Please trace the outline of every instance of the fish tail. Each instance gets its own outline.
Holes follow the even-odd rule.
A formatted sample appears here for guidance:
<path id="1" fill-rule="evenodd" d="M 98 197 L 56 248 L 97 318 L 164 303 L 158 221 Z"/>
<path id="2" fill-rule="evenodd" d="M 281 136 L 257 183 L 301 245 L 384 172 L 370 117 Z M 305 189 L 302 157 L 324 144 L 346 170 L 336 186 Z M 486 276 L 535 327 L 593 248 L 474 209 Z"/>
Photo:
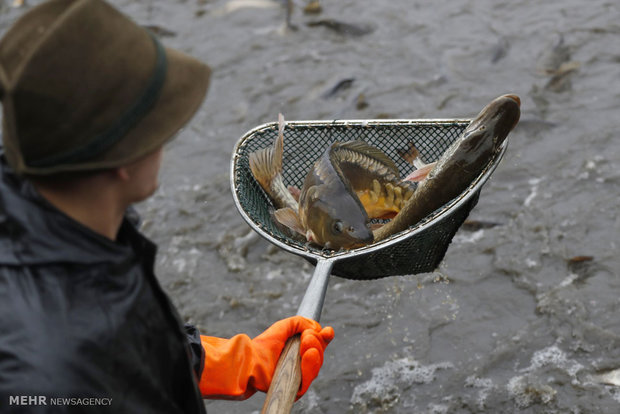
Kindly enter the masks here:
<path id="1" fill-rule="evenodd" d="M 282 175 L 283 165 L 283 132 L 285 124 L 282 114 L 279 114 L 278 136 L 275 138 L 272 146 L 251 153 L 249 157 L 249 162 L 250 168 L 254 177 L 269 196 L 276 207 L 277 208 L 290 207 L 294 209 L 298 208 L 298 202 L 287 188 L 284 183 Z"/>
<path id="2" fill-rule="evenodd" d="M 404 180 L 407 180 L 417 182 L 424 180 L 429 173 L 436 164 L 436 162 L 430 163 L 426 163 L 421 159 L 421 155 L 420 151 L 416 148 L 412 141 L 408 143 L 408 148 L 399 150 L 399 154 L 403 159 L 416 168 L 416 170 L 407 176 Z"/>
<path id="3" fill-rule="evenodd" d="M 261 186 L 268 192 L 271 185 L 278 175 L 282 174 L 283 143 L 284 117 L 279 113 L 278 135 L 275 139 L 273 145 L 270 147 L 259 150 L 250 154 L 249 159 L 250 168 L 254 176 Z"/>
<path id="4" fill-rule="evenodd" d="M 409 141 L 408 144 L 407 148 L 398 149 L 397 151 L 400 156 L 408 163 L 413 165 L 415 160 L 419 158 L 420 154 L 419 150 L 416 148 L 413 142 Z"/>

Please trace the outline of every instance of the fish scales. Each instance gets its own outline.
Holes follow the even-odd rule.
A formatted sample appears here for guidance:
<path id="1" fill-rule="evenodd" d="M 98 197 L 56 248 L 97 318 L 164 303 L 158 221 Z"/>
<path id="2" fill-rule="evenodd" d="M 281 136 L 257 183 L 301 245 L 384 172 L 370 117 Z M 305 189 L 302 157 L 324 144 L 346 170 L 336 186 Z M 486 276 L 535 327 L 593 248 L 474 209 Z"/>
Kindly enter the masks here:
<path id="1" fill-rule="evenodd" d="M 400 174 L 397 167 L 394 163 L 387 155 L 377 148 L 371 146 L 363 141 L 348 141 L 343 143 L 337 142 L 332 145 L 332 162 L 337 163 L 345 176 L 350 181 L 354 191 L 363 190 L 370 188 L 374 179 L 378 180 L 382 183 L 390 182 L 393 185 L 400 185 Z M 409 186 L 407 183 L 403 186 Z"/>
<path id="2" fill-rule="evenodd" d="M 344 176 L 348 179 L 370 218 L 390 218 L 397 214 L 402 205 L 403 194 L 407 200 L 413 193 L 415 186 L 412 182 L 401 180 L 399 171 L 392 159 L 379 149 L 370 145 L 363 141 L 358 141 L 337 142 L 332 145 L 332 153 L 331 158 L 333 163 L 338 165 Z"/>

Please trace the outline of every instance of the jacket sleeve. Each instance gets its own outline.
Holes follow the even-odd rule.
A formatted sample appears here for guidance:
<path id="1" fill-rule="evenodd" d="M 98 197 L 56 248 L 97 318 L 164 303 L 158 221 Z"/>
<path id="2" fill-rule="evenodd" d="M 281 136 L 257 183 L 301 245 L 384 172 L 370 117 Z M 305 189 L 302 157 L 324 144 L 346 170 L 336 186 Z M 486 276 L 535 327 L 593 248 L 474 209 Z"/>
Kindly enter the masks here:
<path id="1" fill-rule="evenodd" d="M 185 324 L 184 326 L 187 338 L 191 364 L 194 371 L 198 379 L 202 378 L 201 377 L 204 366 L 205 352 L 201 342 L 200 333 L 198 329 L 194 326 L 189 324 Z"/>

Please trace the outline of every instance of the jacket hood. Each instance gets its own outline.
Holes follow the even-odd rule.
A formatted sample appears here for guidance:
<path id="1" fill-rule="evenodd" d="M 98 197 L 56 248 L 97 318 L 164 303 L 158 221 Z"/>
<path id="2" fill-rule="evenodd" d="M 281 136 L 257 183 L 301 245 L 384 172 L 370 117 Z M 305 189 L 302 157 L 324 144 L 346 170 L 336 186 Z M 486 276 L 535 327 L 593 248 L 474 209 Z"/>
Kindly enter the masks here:
<path id="1" fill-rule="evenodd" d="M 0 146 L 0 265 L 31 265 L 61 263 L 69 264 L 95 264 L 103 262 L 121 262 L 131 255 L 131 247 L 126 243 L 112 241 L 90 229 L 66 215 L 51 204 L 38 193 L 30 181 L 16 174 L 7 163 Z M 135 226 L 125 217 L 119 234 L 129 231 L 137 233 Z"/>

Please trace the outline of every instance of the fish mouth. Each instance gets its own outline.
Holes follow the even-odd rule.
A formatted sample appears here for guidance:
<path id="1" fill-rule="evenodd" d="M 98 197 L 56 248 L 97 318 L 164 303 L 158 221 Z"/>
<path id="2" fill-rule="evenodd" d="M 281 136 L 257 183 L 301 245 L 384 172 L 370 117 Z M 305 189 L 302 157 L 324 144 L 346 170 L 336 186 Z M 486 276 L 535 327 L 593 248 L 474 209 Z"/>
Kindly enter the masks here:
<path id="1" fill-rule="evenodd" d="M 374 236 L 372 232 L 369 228 L 368 230 L 368 234 L 358 235 L 356 235 L 355 240 L 350 243 L 349 242 L 345 249 L 353 249 L 363 247 L 373 243 L 374 241 Z"/>
<path id="2" fill-rule="evenodd" d="M 518 123 L 520 116 L 520 110 L 521 100 L 516 94 L 505 94 L 495 99 L 485 107 L 471 123 L 467 129 L 470 133 L 477 131 L 483 134 L 493 135 L 496 139 L 495 146 L 499 146 L 508 134 Z"/>
<path id="3" fill-rule="evenodd" d="M 521 102 L 520 97 L 514 94 L 507 94 L 502 96 L 505 98 L 509 98 L 515 101 L 519 107 L 521 106 Z"/>
<path id="4" fill-rule="evenodd" d="M 371 244 L 374 242 L 374 238 L 370 240 L 365 242 L 357 242 L 349 245 L 344 249 L 348 250 L 355 249 L 370 245 Z"/>
<path id="5" fill-rule="evenodd" d="M 511 110 L 516 113 L 516 116 L 509 130 L 510 131 L 515 128 L 520 118 L 520 110 L 521 102 L 520 97 L 514 94 L 507 94 L 502 96 L 499 99 L 505 98 L 514 101 L 517 105 L 516 109 L 515 110 L 514 105 L 512 109 L 506 109 L 506 111 L 511 111 Z M 506 102 L 505 106 L 508 107 L 510 101 L 506 101 Z"/>

